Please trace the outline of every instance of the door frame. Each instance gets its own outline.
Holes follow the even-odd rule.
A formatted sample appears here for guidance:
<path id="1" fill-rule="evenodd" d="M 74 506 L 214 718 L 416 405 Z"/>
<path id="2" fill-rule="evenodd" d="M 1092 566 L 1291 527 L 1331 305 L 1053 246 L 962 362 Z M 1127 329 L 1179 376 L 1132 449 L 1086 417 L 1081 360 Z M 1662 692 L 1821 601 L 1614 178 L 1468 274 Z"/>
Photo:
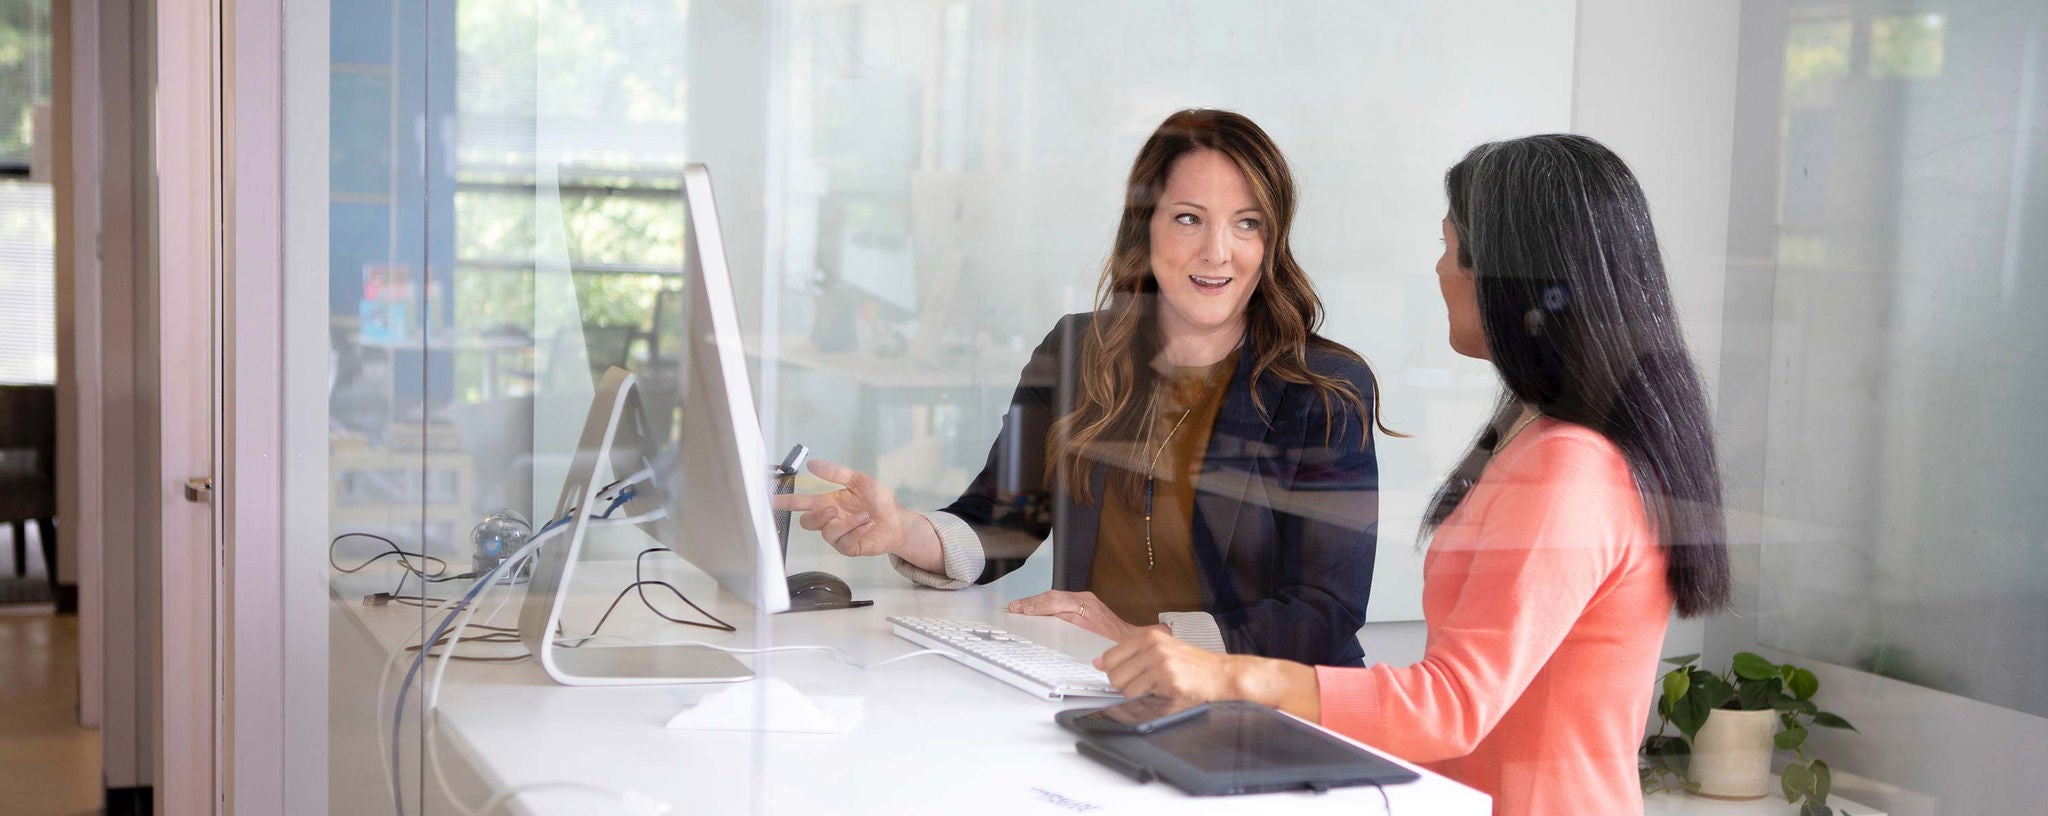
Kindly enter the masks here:
<path id="1" fill-rule="evenodd" d="M 223 812 L 286 813 L 287 729 L 298 725 L 287 717 L 285 674 L 288 624 L 286 552 L 283 519 L 285 471 L 284 419 L 284 206 L 285 0 L 218 0 L 223 12 L 221 143 L 222 263 L 218 271 L 220 291 L 219 470 L 217 474 L 222 592 L 216 634 L 220 650 L 219 774 Z"/>
<path id="2" fill-rule="evenodd" d="M 222 11 L 218 0 L 157 0 L 154 18 L 156 93 L 154 103 L 157 272 L 143 294 L 153 311 L 155 356 L 140 359 L 146 416 L 153 412 L 155 467 L 143 471 L 155 475 L 154 505 L 158 603 L 156 799 L 159 812 L 169 814 L 213 813 L 220 803 L 219 660 L 216 625 L 222 603 L 219 534 L 219 501 L 188 501 L 186 479 L 216 477 L 221 435 L 218 384 L 222 382 L 220 316 L 224 220 L 222 216 Z"/>

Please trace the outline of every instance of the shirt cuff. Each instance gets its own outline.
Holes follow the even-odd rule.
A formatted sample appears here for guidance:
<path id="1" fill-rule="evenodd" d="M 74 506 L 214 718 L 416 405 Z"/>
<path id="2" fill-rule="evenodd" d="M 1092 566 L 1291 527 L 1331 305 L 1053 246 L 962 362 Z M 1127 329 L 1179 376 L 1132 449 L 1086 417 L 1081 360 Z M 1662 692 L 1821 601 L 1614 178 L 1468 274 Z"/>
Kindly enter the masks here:
<path id="1" fill-rule="evenodd" d="M 1218 624 L 1211 614 L 1204 612 L 1164 612 L 1159 615 L 1159 623 L 1167 626 L 1175 638 L 1211 652 L 1224 653 L 1228 651 Z"/>
<path id="2" fill-rule="evenodd" d="M 936 512 L 924 515 L 933 526 L 940 541 L 944 574 L 939 574 L 920 568 L 893 554 L 889 556 L 891 563 L 900 574 L 918 584 L 940 589 L 958 589 L 971 585 L 984 571 L 986 563 L 984 551 L 979 537 L 967 522 L 949 513 Z"/>

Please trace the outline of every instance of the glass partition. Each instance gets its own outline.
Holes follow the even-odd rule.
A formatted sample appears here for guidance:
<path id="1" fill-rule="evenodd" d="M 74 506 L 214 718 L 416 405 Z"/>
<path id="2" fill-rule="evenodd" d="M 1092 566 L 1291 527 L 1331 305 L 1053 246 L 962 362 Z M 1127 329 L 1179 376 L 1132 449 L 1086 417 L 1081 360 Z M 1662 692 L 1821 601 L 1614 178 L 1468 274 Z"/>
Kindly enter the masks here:
<path id="1" fill-rule="evenodd" d="M 721 580 L 690 520 L 653 498 L 697 461 L 683 429 L 703 414 L 705 349 L 732 348 L 762 436 L 749 458 L 773 464 L 794 446 L 863 473 L 913 511 L 950 504 L 984 466 L 1029 356 L 1063 315 L 1092 310 L 1133 156 L 1162 118 L 1185 107 L 1227 108 L 1252 116 L 1282 148 L 1301 187 L 1293 248 L 1323 297 L 1326 336 L 1371 360 L 1381 388 L 1378 417 L 1416 439 L 1376 448 L 1383 478 L 1372 620 L 1417 620 L 1421 553 L 1411 546 L 1423 501 L 1493 402 L 1492 373 L 1447 349 L 1434 274 L 1442 169 L 1487 136 L 1568 129 L 1572 102 L 1572 6 L 1499 3 L 1459 23 L 1421 9 L 1320 5 L 1238 26 L 1216 4 L 963 1 L 722 3 L 676 0 L 391 2 L 328 5 L 326 265 L 295 297 L 325 293 L 325 325 L 290 328 L 324 337 L 328 727 L 327 799 L 330 812 L 464 812 L 507 803 L 543 812 L 611 812 L 640 796 L 693 812 L 784 810 L 818 794 L 776 781 L 817 770 L 810 748 L 775 737 L 789 713 L 769 697 L 796 692 L 826 721 L 868 705 L 867 727 L 894 730 L 893 706 L 980 723 L 1011 688 L 905 699 L 923 684 L 960 682 L 957 665 L 927 659 L 877 666 L 916 649 L 908 640 L 845 636 L 851 620 L 886 634 L 889 614 L 1006 619 L 1003 604 L 1051 585 L 1051 546 L 992 589 L 950 598 L 917 589 L 887 558 L 845 558 L 800 524 L 770 565 L 776 591 L 844 593 L 877 606 L 772 615 Z M 590 653 L 681 641 L 712 643 L 776 683 L 575 688 L 568 665 Z M 591 456 L 586 424 L 619 370 L 633 374 L 648 451 L 681 441 L 683 462 L 660 459 L 632 498 L 614 490 L 628 459 Z M 690 164 L 708 167 L 731 292 L 702 291 L 702 221 L 685 196 Z M 850 773 L 841 781 L 871 803 L 916 801 L 885 774 Z M 669 782 L 624 785 L 621 773 L 659 756 L 687 761 Z M 709 303 L 732 309 L 738 345 L 702 342 Z M 734 722 L 663 727 L 673 715 L 730 705 Z M 503 558 L 539 538 L 540 557 L 478 584 Z M 1093 636 L 1068 626 L 1035 636 L 1079 652 Z M 616 509 L 637 529 L 574 519 Z M 1474 57 L 1448 62 L 1420 58 L 1456 46 Z M 812 494 L 834 486 L 806 473 L 794 487 Z M 531 656 L 543 640 L 557 651 L 549 666 Z M 813 573 L 804 585 L 783 586 L 782 573 Z"/>
<path id="2" fill-rule="evenodd" d="M 846 556 L 826 542 L 863 520 L 796 516 L 772 552 L 751 534 L 759 496 L 694 509 L 686 500 L 748 478 L 811 495 L 850 484 L 921 514 L 946 543 L 940 511 L 985 481 L 1026 528 L 1062 522 L 1046 497 L 1008 489 L 1045 471 L 1043 446 L 996 444 L 1044 387 L 1030 364 L 1065 316 L 1094 310 L 1139 149 L 1162 120 L 1186 107 L 1237 110 L 1258 123 L 1285 155 L 1298 196 L 1290 246 L 1322 299 L 1321 335 L 1370 361 L 1379 430 L 1362 539 L 1376 544 L 1365 628 L 1414 648 L 1359 647 L 1365 662 L 1412 662 L 1423 651 L 1421 509 L 1496 404 L 1494 369 L 1451 351 L 1437 275 L 1444 169 L 1481 141 L 1604 124 L 1645 183 L 1665 244 L 1689 330 L 1721 340 L 1715 388 L 1743 592 L 1732 615 L 1674 633 L 1676 652 L 1772 650 L 1815 663 L 1837 704 L 1872 735 L 1815 737 L 1852 773 L 1899 777 L 1854 788 L 1896 803 L 1985 802 L 1966 750 L 1936 762 L 1899 748 L 1956 721 L 2030 748 L 2048 743 L 2040 685 L 2044 514 L 2036 486 L 2048 443 L 2031 409 L 2048 398 L 2040 291 L 2044 18 L 2026 3 L 1742 3 L 1741 29 L 1698 34 L 1740 54 L 1684 74 L 1741 73 L 1696 95 L 1610 71 L 1612 39 L 1655 40 L 1619 3 L 1300 3 L 1026 0 L 330 0 L 320 10 L 318 136 L 292 128 L 287 155 L 323 164 L 312 214 L 295 212 L 287 292 L 294 377 L 320 373 L 288 403 L 294 426 L 315 429 L 290 456 L 294 562 L 286 592 L 321 605 L 314 665 L 326 690 L 318 776 L 329 813 L 809 812 L 849 801 L 877 813 L 978 810 L 990 788 L 1033 807 L 1155 810 L 1146 793 L 1069 781 L 1094 770 L 1016 684 L 940 657 L 894 617 L 995 623 L 1068 656 L 1100 654 L 1110 641 L 1064 619 L 1011 614 L 1008 604 L 1064 581 L 1058 542 L 995 540 L 970 564 Z M 1718 130 L 1662 147 L 1637 107 L 1676 96 L 1738 132 L 1732 193 Z M 18 182 L 0 182 L 0 251 L 44 229 Z M 772 467 L 798 446 L 851 472 L 779 474 Z M 614 683 L 641 671 L 717 680 L 739 665 L 755 682 Z M 639 649 L 700 643 L 686 664 Z M 1032 762 L 1009 764 L 992 745 L 1028 747 Z M 1694 18 L 1659 6 L 1651 22 Z"/>
<path id="3" fill-rule="evenodd" d="M 2041 77 L 2048 69 L 2040 13 L 1988 3 L 1794 4 L 1787 33 L 1781 119 L 1784 136 L 1776 278 L 1769 319 L 1772 380 L 1766 454 L 1760 641 L 1774 648 L 2048 717 L 2048 692 L 2032 680 L 2044 666 L 2048 514 L 2037 485 L 2048 442 L 2032 407 L 2048 397 L 2048 331 L 2036 317 L 2044 293 L 2029 277 L 2040 268 L 2048 217 L 2042 203 Z"/>

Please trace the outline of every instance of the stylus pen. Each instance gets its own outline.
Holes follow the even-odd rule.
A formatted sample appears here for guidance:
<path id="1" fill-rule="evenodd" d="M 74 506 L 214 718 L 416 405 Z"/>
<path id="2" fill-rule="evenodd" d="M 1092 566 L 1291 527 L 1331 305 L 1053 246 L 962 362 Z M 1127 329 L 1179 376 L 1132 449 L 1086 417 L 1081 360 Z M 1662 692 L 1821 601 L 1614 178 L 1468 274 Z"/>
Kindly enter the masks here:
<path id="1" fill-rule="evenodd" d="M 810 450 L 806 445 L 797 444 L 789 452 L 785 458 L 775 469 L 773 475 L 773 495 L 786 495 L 794 491 L 795 480 L 800 468 L 808 458 Z M 786 562 L 791 512 L 784 510 L 774 512 L 773 516 L 776 532 L 783 556 Z"/>

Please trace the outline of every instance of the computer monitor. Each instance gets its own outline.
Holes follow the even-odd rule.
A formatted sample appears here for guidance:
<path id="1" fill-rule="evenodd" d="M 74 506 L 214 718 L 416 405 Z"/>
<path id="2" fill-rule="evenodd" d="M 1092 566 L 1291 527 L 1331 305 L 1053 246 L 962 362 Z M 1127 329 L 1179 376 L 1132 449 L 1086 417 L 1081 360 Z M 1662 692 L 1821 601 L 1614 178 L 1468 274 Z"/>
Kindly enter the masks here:
<path id="1" fill-rule="evenodd" d="M 615 367 L 601 379 L 553 518 L 572 518 L 562 540 L 540 549 L 520 618 L 520 636 L 551 678 L 566 685 L 625 685 L 734 681 L 749 678 L 752 672 L 725 652 L 696 646 L 562 646 L 555 642 L 576 561 L 607 486 L 645 470 L 651 474 L 616 514 L 629 518 L 662 507 L 665 517 L 640 526 L 728 590 L 764 613 L 784 612 L 790 603 L 768 500 L 767 454 L 746 373 L 737 310 L 707 169 L 701 164 L 686 167 L 683 193 L 689 221 L 685 287 L 690 299 L 680 377 L 680 404 L 671 412 L 663 398 L 642 399 L 635 376 Z M 669 416 L 680 417 L 671 440 Z"/>
<path id="2" fill-rule="evenodd" d="M 677 467 L 656 467 L 656 486 L 666 494 L 667 534 L 662 540 L 684 558 L 767 613 L 786 611 L 789 605 L 780 550 L 769 505 L 769 459 L 748 376 L 734 290 L 725 255 L 707 166 L 693 163 L 684 169 L 684 189 L 692 246 L 685 256 L 689 314 L 678 382 L 683 383 L 679 415 Z M 657 457 L 657 465 L 668 465 L 667 457 Z M 661 484 L 674 475 L 672 486 Z"/>

